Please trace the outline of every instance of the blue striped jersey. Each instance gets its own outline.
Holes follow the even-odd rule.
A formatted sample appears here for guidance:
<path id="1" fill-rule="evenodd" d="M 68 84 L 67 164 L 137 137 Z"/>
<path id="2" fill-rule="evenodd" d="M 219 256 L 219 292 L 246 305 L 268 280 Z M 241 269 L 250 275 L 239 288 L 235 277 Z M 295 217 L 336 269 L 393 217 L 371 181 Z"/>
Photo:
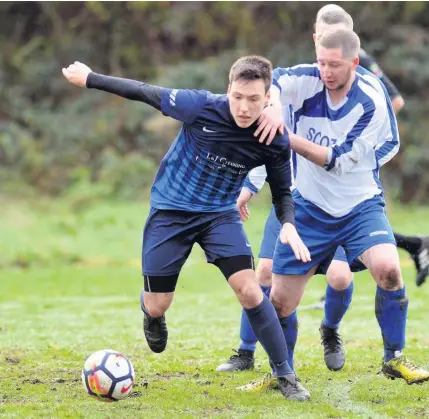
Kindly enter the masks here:
<path id="1" fill-rule="evenodd" d="M 237 199 L 246 176 L 252 168 L 265 164 L 267 171 L 267 179 L 270 183 L 273 197 L 278 197 L 288 192 L 291 184 L 289 139 L 287 134 L 277 136 L 271 145 L 260 144 L 253 134 L 257 127 L 256 122 L 246 129 L 237 126 L 230 112 L 227 95 L 216 95 L 206 91 L 167 89 L 162 89 L 161 111 L 166 115 L 184 122 L 175 140 L 162 160 L 151 189 L 151 204 L 154 208 L 200 212 L 216 212 L 235 208 Z"/>
<path id="2" fill-rule="evenodd" d="M 279 88 L 282 106 L 292 106 L 294 113 L 294 133 L 320 145 L 330 147 L 330 160 L 325 169 L 300 156 L 296 155 L 295 180 L 294 185 L 303 197 L 334 217 L 340 217 L 350 212 L 356 205 L 376 195 L 381 195 L 383 191 L 379 176 L 379 168 L 395 156 L 399 149 L 399 137 L 396 120 L 387 91 L 378 78 L 361 67 L 357 67 L 355 80 L 343 102 L 334 106 L 331 102 L 328 92 L 321 79 L 317 64 L 301 65 L 289 68 L 278 68 L 274 70 L 273 88 Z"/>

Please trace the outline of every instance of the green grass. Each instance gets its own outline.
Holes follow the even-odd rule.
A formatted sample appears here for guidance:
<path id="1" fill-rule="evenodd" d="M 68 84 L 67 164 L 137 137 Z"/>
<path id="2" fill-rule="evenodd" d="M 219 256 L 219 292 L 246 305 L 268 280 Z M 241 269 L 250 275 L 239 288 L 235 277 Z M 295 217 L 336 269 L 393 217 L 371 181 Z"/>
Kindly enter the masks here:
<path id="1" fill-rule="evenodd" d="M 390 381 L 379 374 L 382 349 L 380 333 L 374 314 L 375 282 L 365 273 L 357 275 L 352 306 L 341 327 L 347 353 L 347 361 L 343 370 L 336 373 L 327 371 L 317 331 L 323 313 L 319 310 L 303 310 L 299 313 L 300 331 L 296 353 L 296 368 L 313 398 L 309 403 L 288 402 L 276 391 L 259 394 L 244 394 L 234 389 L 270 370 L 260 347 L 257 352 L 257 364 L 254 372 L 221 375 L 214 372 L 216 366 L 231 355 L 231 349 L 237 346 L 240 308 L 227 284 L 215 267 L 207 264 L 200 249 L 195 248 L 180 278 L 174 303 L 167 315 L 170 336 L 167 351 L 158 355 L 150 352 L 142 335 L 139 295 L 142 284 L 139 267 L 141 231 L 148 208 L 143 204 L 103 203 L 85 207 L 68 207 L 65 202 L 21 202 L 2 200 L 0 211 L 0 418 L 190 418 L 198 417 L 253 418 L 340 418 L 429 417 L 429 385 L 409 386 L 400 381 Z M 136 385 L 130 398 L 115 404 L 104 404 L 85 395 L 80 379 L 80 372 L 87 355 L 102 348 L 112 348 L 126 354 L 133 363 L 136 373 Z M 418 363 L 428 367 L 429 284 L 417 289 L 414 283 L 415 270 L 406 254 L 400 253 L 410 301 L 407 355 Z M 400 232 L 422 234 L 428 230 L 429 208 L 390 208 L 392 223 Z M 256 254 L 268 211 L 262 204 L 262 199 L 252 209 L 252 217 L 246 227 Z M 309 284 L 302 305 L 309 305 L 319 299 L 325 288 L 324 278 L 318 275 Z"/>

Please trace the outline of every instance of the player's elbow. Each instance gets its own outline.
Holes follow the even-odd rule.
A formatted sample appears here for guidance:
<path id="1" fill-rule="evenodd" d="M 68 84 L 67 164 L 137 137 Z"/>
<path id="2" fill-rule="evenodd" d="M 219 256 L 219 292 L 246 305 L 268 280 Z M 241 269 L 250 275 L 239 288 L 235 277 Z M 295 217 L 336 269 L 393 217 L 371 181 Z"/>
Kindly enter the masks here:
<path id="1" fill-rule="evenodd" d="M 405 104 L 403 97 L 400 94 L 392 99 L 392 104 L 395 114 L 398 114 L 404 106 Z"/>
<path id="2" fill-rule="evenodd" d="M 331 156 L 330 161 L 327 165 L 324 166 L 325 170 L 326 170 L 336 175 L 340 176 L 346 173 L 350 170 L 350 162 L 352 162 L 349 157 L 346 161 L 345 159 L 345 155 L 340 155 L 336 149 L 333 149 L 332 152 Z M 353 163 L 357 165 L 357 162 Z"/>

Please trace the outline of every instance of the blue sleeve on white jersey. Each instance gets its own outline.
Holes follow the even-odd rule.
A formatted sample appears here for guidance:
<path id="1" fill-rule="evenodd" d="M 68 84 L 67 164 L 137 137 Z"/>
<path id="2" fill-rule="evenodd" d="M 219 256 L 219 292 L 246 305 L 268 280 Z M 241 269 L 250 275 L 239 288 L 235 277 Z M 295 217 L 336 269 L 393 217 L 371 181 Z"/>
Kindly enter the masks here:
<path id="1" fill-rule="evenodd" d="M 383 125 L 388 117 L 388 113 L 387 106 L 376 106 L 373 104 L 367 106 L 362 115 L 347 135 L 346 140 L 340 145 L 336 145 L 331 148 L 327 163 L 325 169 L 339 175 L 349 172 L 356 166 L 371 152 L 373 152 L 377 145 L 378 138 L 380 134 L 380 129 Z"/>
<path id="2" fill-rule="evenodd" d="M 391 136 L 386 142 L 377 145 L 376 150 L 376 157 L 379 167 L 383 166 L 395 156 L 399 150 L 400 142 L 399 134 L 396 117 L 390 98 L 390 93 L 386 87 L 380 79 L 376 78 L 378 87 L 383 91 L 386 101 L 388 113 Z M 369 71 L 358 65 L 357 71 L 361 76 L 369 82 L 375 83 Z"/>
<path id="3" fill-rule="evenodd" d="M 251 170 L 247 176 L 243 185 L 245 187 L 251 191 L 253 195 L 254 194 L 258 193 L 264 185 L 266 180 L 267 174 L 265 166 L 260 166 Z"/>
<path id="4" fill-rule="evenodd" d="M 273 86 L 279 90 L 281 102 L 282 106 L 292 105 L 295 112 L 301 108 L 305 100 L 313 96 L 323 88 L 323 83 L 321 83 L 319 70 L 317 65 L 302 65 L 286 68 L 276 68 L 273 72 Z"/>
<path id="5" fill-rule="evenodd" d="M 189 124 L 195 121 L 203 109 L 207 101 L 208 93 L 207 91 L 199 90 L 166 89 L 165 89 L 163 89 L 162 96 L 161 109 L 164 114 L 178 120 Z"/>

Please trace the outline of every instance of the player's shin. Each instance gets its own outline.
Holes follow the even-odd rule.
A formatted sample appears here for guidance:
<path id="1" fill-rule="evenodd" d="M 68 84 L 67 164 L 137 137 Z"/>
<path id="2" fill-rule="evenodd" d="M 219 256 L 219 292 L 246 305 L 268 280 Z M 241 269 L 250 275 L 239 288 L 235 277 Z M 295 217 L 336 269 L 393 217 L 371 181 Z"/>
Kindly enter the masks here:
<path id="1" fill-rule="evenodd" d="M 351 282 L 349 286 L 342 290 L 338 290 L 334 288 L 328 284 L 326 290 L 326 296 L 324 308 L 325 313 L 324 314 L 323 324 L 327 327 L 333 329 L 337 329 L 339 326 L 341 321 L 348 309 L 350 305 L 352 299 L 353 289 L 353 282 Z"/>
<path id="2" fill-rule="evenodd" d="M 296 344 L 298 333 L 298 323 L 296 311 L 286 317 L 280 318 L 280 322 L 285 338 L 287 344 L 288 352 L 288 363 L 293 371 L 294 363 L 293 357 L 294 355 L 294 349 Z"/>
<path id="3" fill-rule="evenodd" d="M 244 350 L 248 351 L 255 352 L 256 348 L 257 339 L 248 319 L 247 315 L 244 309 L 243 309 L 241 317 L 240 328 L 240 337 L 241 341 L 238 350 Z M 259 285 L 264 294 L 268 297 L 270 293 L 271 287 L 267 286 Z"/>
<path id="4" fill-rule="evenodd" d="M 378 322 L 380 326 L 384 345 L 384 361 L 386 362 L 400 355 L 405 345 L 406 323 L 408 304 L 408 300 L 405 295 L 405 285 L 403 288 L 395 291 L 390 291 L 377 287 L 375 302 L 375 311 Z"/>
<path id="5" fill-rule="evenodd" d="M 267 353 L 274 366 L 277 376 L 284 376 L 293 372 L 287 361 L 288 357 L 288 351 L 286 342 L 283 331 L 273 306 L 265 295 L 263 295 L 263 300 L 258 306 L 245 310 L 253 330 L 257 338 Z"/>

